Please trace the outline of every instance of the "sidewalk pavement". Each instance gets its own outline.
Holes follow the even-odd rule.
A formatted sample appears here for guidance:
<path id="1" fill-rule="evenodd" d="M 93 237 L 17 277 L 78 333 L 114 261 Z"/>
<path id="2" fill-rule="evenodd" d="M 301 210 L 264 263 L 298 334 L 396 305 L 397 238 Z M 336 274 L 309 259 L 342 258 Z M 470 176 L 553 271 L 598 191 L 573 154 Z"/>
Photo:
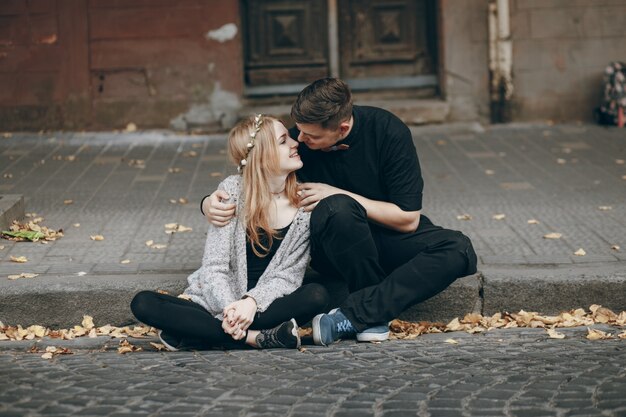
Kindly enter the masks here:
<path id="1" fill-rule="evenodd" d="M 200 265 L 207 223 L 198 210 L 201 197 L 211 192 L 224 177 L 235 172 L 225 155 L 225 135 L 191 136 L 152 131 L 131 133 L 18 133 L 0 135 L 0 194 L 24 195 L 26 211 L 45 218 L 41 224 L 52 229 L 63 229 L 64 237 L 48 244 L 0 240 L 0 320 L 5 324 L 40 325 L 65 327 L 81 323 L 83 314 L 93 316 L 97 325 L 133 323 L 128 302 L 141 289 L 166 290 L 178 294 L 186 285 L 186 276 Z M 484 127 L 474 124 L 412 128 L 425 180 L 423 212 L 439 225 L 463 231 L 471 237 L 480 260 L 479 273 L 459 280 L 441 294 L 404 312 L 403 318 L 415 320 L 446 320 L 472 312 L 491 313 L 524 309 L 549 314 L 596 303 L 621 312 L 626 306 L 626 130 L 585 125 L 512 125 Z M 166 234 L 166 224 L 174 223 L 190 227 L 191 231 Z M 8 280 L 8 274 L 35 273 L 38 277 Z M 26 256 L 28 263 L 12 263 L 11 257 Z M 562 234 L 557 240 L 543 237 L 551 233 Z M 90 239 L 102 234 L 104 241 Z"/>

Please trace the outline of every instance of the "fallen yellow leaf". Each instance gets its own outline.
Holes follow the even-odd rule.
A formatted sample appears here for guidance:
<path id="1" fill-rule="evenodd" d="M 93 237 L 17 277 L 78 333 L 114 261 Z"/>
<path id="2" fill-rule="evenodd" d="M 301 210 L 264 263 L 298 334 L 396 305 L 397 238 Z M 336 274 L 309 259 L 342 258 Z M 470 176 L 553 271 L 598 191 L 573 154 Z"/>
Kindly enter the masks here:
<path id="1" fill-rule="evenodd" d="M 459 344 L 459 342 L 454 339 L 450 338 L 445 340 L 445 343 L 452 344 Z"/>
<path id="2" fill-rule="evenodd" d="M 151 246 L 155 243 L 154 242 L 153 240 L 149 240 L 145 242 L 146 246 Z"/>
<path id="3" fill-rule="evenodd" d="M 492 216 L 493 219 L 498 220 L 502 220 L 507 216 L 504 214 L 496 214 Z"/>
<path id="4" fill-rule="evenodd" d="M 487 175 L 494 175 L 495 173 L 495 171 L 491 170 L 486 170 L 485 173 Z"/>
<path id="5" fill-rule="evenodd" d="M 154 347 L 157 351 L 165 351 L 169 350 L 165 347 L 165 345 L 159 343 L 151 342 L 150 341 L 150 345 Z"/>
<path id="6" fill-rule="evenodd" d="M 123 260 L 119 263 L 124 264 L 129 264 L 131 261 L 128 259 L 124 259 L 126 260 Z"/>
<path id="7" fill-rule="evenodd" d="M 611 249 L 616 251 L 620 251 L 620 246 L 618 245 L 613 245 L 612 244 Z"/>
<path id="8" fill-rule="evenodd" d="M 29 278 L 34 278 L 38 276 L 39 276 L 39 274 L 27 273 L 20 273 L 22 274 L 13 275 L 9 275 L 7 278 L 10 280 L 14 280 L 24 278 L 28 279 Z"/>
<path id="9" fill-rule="evenodd" d="M 599 206 L 598 209 L 602 211 L 607 211 L 612 210 L 612 206 Z"/>
<path id="10" fill-rule="evenodd" d="M 84 317 L 83 315 L 82 326 L 88 330 L 89 330 L 95 327 L 94 325 L 93 318 L 92 316 L 85 315 Z"/>
<path id="11" fill-rule="evenodd" d="M 562 234 L 554 232 L 553 233 L 549 233 L 543 236 L 546 239 L 560 239 L 562 236 Z"/>
<path id="12" fill-rule="evenodd" d="M 91 240 L 98 241 L 103 241 L 104 239 L 105 238 L 101 235 L 94 235 L 90 236 Z"/>
<path id="13" fill-rule="evenodd" d="M 557 160 L 558 165 L 559 164 L 566 164 L 567 161 L 565 159 L 559 158 Z"/>
<path id="14" fill-rule="evenodd" d="M 619 165 L 622 165 L 626 162 L 622 159 L 617 159 L 616 158 L 615 163 Z"/>
<path id="15" fill-rule="evenodd" d="M 574 255 L 579 256 L 584 256 L 586 255 L 586 251 L 585 253 L 584 249 L 580 248 L 575 252 L 574 251 Z"/>
<path id="16" fill-rule="evenodd" d="M 564 339 L 565 337 L 565 335 L 556 331 L 555 329 L 551 328 L 546 330 L 550 338 L 559 339 Z"/>
<path id="17" fill-rule="evenodd" d="M 80 227 L 80 223 L 74 223 L 73 226 L 77 228 Z"/>
<path id="18" fill-rule="evenodd" d="M 128 123 L 125 129 L 125 132 L 133 132 L 137 131 L 137 127 L 136 124 L 131 122 L 132 123 Z"/>
<path id="19" fill-rule="evenodd" d="M 14 257 L 16 256 L 10 256 L 10 260 L 13 262 L 20 263 L 24 263 L 28 262 L 28 259 L 24 256 Z"/>
<path id="20" fill-rule="evenodd" d="M 602 340 L 613 339 L 613 335 L 600 330 L 588 328 L 588 333 L 586 337 L 587 339 L 592 340 Z"/>
<path id="21" fill-rule="evenodd" d="M 535 219 L 530 219 L 526 222 L 529 224 L 539 224 L 539 221 Z"/>
<path id="22" fill-rule="evenodd" d="M 65 200 L 64 199 L 64 203 L 65 205 L 69 205 L 73 204 L 73 200 L 69 199 Z"/>
<path id="23" fill-rule="evenodd" d="M 472 219 L 472 216 L 468 214 L 460 214 L 462 215 L 457 215 L 457 220 L 462 220 L 467 221 Z"/>

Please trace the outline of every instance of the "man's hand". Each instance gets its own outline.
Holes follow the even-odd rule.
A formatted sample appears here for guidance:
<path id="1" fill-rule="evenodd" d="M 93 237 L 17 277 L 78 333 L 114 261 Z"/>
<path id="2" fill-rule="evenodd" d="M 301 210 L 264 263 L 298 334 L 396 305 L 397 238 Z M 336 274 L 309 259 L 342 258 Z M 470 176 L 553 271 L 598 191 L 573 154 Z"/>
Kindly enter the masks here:
<path id="1" fill-rule="evenodd" d="M 320 200 L 335 194 L 347 194 L 344 190 L 322 183 L 304 183 L 298 185 L 298 193 L 300 197 L 300 202 L 299 206 L 304 208 L 305 211 L 312 211 L 316 206 Z"/>
<path id="2" fill-rule="evenodd" d="M 202 204 L 202 209 L 208 221 L 215 226 L 220 227 L 227 225 L 234 216 L 236 205 L 233 203 L 225 203 L 222 201 L 226 201 L 231 197 L 223 190 L 215 190 L 209 197 L 205 198 Z"/>

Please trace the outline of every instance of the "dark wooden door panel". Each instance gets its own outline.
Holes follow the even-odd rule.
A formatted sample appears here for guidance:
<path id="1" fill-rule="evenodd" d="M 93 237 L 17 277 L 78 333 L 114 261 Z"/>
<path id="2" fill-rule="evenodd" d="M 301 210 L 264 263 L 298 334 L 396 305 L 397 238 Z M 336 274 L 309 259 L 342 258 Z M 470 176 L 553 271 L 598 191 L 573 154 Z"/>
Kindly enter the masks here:
<path id="1" fill-rule="evenodd" d="M 328 75 L 327 32 L 327 0 L 303 0 L 297 1 L 275 0 L 249 0 L 243 2 L 243 7 L 246 48 L 246 85 L 251 86 L 285 84 L 308 82 Z"/>
<path id="2" fill-rule="evenodd" d="M 427 0 L 339 0 L 339 19 L 341 71 L 344 78 L 386 77 L 393 76 L 414 76 L 435 73 L 429 51 L 427 37 L 429 20 Z"/>

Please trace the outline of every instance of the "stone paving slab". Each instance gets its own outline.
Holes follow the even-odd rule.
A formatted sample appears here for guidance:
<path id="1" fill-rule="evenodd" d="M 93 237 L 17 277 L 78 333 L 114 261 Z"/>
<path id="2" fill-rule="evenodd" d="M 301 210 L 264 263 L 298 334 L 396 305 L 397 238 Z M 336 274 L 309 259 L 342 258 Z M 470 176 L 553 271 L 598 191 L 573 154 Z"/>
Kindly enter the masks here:
<path id="1" fill-rule="evenodd" d="M 626 377 L 623 366 L 626 360 L 624 340 L 585 340 L 586 328 L 561 329 L 567 338 L 561 340 L 549 339 L 544 329 L 517 329 L 497 330 L 477 335 L 459 332 L 425 335 L 409 341 L 391 341 L 378 344 L 343 341 L 328 347 L 306 346 L 306 350 L 170 352 L 155 352 L 148 343 L 154 339 L 129 339 L 133 343 L 143 347 L 144 351 L 121 355 L 115 349 L 119 341 L 106 338 L 60 341 L 44 340 L 36 345 L 42 348 L 48 345 L 69 347 L 75 354 L 57 356 L 50 360 L 41 359 L 41 353 L 27 353 L 33 342 L 0 343 L 0 415 L 97 415 L 114 417 L 136 415 L 169 416 L 239 416 L 243 415 L 326 416 L 477 416 L 598 416 L 617 417 L 626 414 Z M 614 333 L 616 329 L 605 326 L 593 326 Z M 457 344 L 446 343 L 452 338 Z"/>
<path id="2" fill-rule="evenodd" d="M 587 307 L 578 303 L 617 304 L 623 274 L 609 275 L 607 290 L 591 290 L 591 286 L 601 285 L 605 276 L 580 284 L 586 270 L 602 265 L 611 270 L 625 269 L 626 251 L 626 136 L 623 130 L 586 125 L 514 125 L 483 128 L 473 125 L 466 129 L 455 126 L 412 128 L 425 179 L 424 212 L 437 224 L 462 231 L 471 237 L 480 259 L 482 308 L 495 309 L 521 305 Z M 139 287 L 149 287 L 166 275 L 183 275 L 199 267 L 205 239 L 206 222 L 197 209 L 201 197 L 212 191 L 225 176 L 235 172 L 224 155 L 225 135 L 191 136 L 156 131 L 132 133 L 88 133 L 57 132 L 41 134 L 19 133 L 0 140 L 0 193 L 24 195 L 26 212 L 44 216 L 44 226 L 64 230 L 65 237 L 47 244 L 0 241 L 0 276 L 3 292 L 18 300 L 15 289 L 43 291 L 36 282 L 51 279 L 59 290 L 72 287 L 76 277 L 84 281 L 84 289 L 67 292 L 77 300 L 88 291 L 100 292 L 124 301 L 130 297 L 119 287 L 107 288 L 111 280 L 94 278 L 117 275 L 130 282 L 145 280 Z M 415 309 L 422 315 L 456 301 L 453 311 L 476 309 L 476 298 L 459 293 L 442 303 Z M 556 293 L 537 290 L 555 285 L 549 279 L 555 267 L 572 268 L 573 283 L 564 276 L 557 285 L 571 285 L 571 290 Z M 23 272 L 37 273 L 41 276 L 27 282 L 5 280 L 5 276 Z M 165 234 L 166 223 L 177 223 L 193 228 L 192 232 Z M 52 309 L 45 307 L 35 317 L 48 316 L 53 323 L 64 319 L 50 316 Z M 37 311 L 40 300 L 21 298 L 23 304 Z M 27 264 L 11 263 L 10 256 L 27 256 Z M 544 235 L 554 232 L 562 234 L 560 239 L 544 239 Z M 518 268 L 534 271 L 530 281 Z M 157 248 L 145 245 L 150 240 L 165 247 Z M 104 235 L 104 241 L 94 241 L 89 236 Z M 586 252 L 585 256 L 573 255 L 580 247 Z M 123 321 L 123 315 L 112 312 L 111 317 Z M 505 216 L 499 220 L 493 218 L 497 213 Z M 470 220 L 458 219 L 466 213 Z"/>

